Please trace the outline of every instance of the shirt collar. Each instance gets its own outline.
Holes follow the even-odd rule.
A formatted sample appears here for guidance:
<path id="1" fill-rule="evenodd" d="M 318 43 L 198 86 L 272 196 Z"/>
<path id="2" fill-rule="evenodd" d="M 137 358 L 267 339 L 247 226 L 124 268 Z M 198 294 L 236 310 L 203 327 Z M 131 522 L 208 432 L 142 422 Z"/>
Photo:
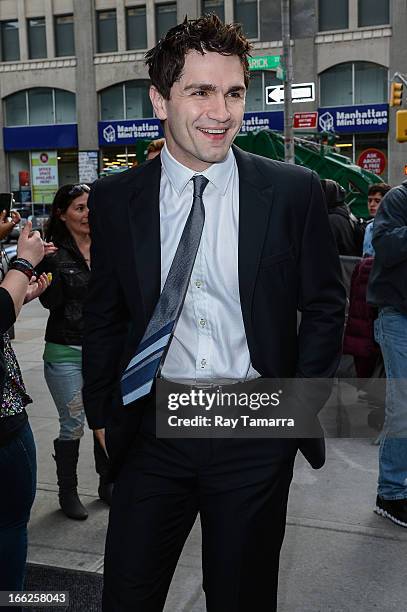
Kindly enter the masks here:
<path id="1" fill-rule="evenodd" d="M 163 168 L 168 178 L 178 195 L 182 193 L 188 183 L 194 175 L 201 174 L 207 178 L 223 195 L 225 194 L 235 165 L 235 158 L 232 149 L 230 149 L 225 159 L 221 162 L 212 164 L 205 171 L 198 173 L 188 168 L 176 160 L 171 154 L 165 144 L 161 153 L 161 160 Z"/>

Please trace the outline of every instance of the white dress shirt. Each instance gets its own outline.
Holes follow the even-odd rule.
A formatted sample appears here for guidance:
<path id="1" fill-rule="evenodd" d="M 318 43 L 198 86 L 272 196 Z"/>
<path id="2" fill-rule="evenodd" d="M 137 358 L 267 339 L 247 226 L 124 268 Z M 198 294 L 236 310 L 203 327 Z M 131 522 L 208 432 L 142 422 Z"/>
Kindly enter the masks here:
<path id="1" fill-rule="evenodd" d="M 239 176 L 235 158 L 231 149 L 223 162 L 214 164 L 202 173 L 197 173 L 179 163 L 170 153 L 165 145 L 161 153 L 162 168 L 160 188 L 161 286 L 162 290 L 192 204 L 193 196 L 193 186 L 192 177 L 197 174 L 203 174 L 209 181 L 203 194 L 203 201 L 205 209 L 205 221 L 200 244 L 182 310 L 161 373 L 164 378 L 175 380 L 243 380 L 259 377 L 258 373 L 252 368 L 245 334 L 240 301 L 238 275 Z"/>

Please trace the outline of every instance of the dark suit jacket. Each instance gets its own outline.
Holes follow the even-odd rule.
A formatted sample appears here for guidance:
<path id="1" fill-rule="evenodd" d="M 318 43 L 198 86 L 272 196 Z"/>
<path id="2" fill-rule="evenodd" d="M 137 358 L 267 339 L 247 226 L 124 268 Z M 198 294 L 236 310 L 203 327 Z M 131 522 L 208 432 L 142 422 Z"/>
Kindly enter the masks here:
<path id="1" fill-rule="evenodd" d="M 239 175 L 239 243 L 238 250 L 239 286 L 244 326 L 253 367 L 264 377 L 276 378 L 328 378 L 334 375 L 340 358 L 344 315 L 345 293 L 341 283 L 339 260 L 330 228 L 319 180 L 316 174 L 307 169 L 274 161 L 244 152 L 234 146 Z M 89 426 L 95 430 L 113 422 L 122 424 L 122 434 L 132 437 L 131 416 L 138 410 L 126 410 L 121 405 L 118 388 L 120 376 L 142 337 L 160 294 L 160 231 L 159 198 L 161 165 L 159 157 L 134 169 L 97 181 L 92 188 L 89 201 L 92 242 L 92 271 L 85 313 L 85 335 L 83 349 L 84 371 L 84 403 Z M 322 440 L 299 441 L 300 448 L 314 467 L 320 467 L 324 461 L 324 446 Z M 302 314 L 301 325 L 297 334 L 297 308 Z"/>

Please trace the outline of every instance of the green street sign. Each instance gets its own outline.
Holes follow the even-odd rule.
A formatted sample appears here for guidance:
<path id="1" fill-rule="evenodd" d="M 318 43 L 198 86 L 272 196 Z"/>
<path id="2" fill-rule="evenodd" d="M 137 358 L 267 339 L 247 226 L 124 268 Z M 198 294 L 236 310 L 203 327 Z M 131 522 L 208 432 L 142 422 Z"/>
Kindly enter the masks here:
<path id="1" fill-rule="evenodd" d="M 257 56 L 248 58 L 250 71 L 257 70 L 275 70 L 280 64 L 281 55 L 276 55 L 270 56 L 264 55 L 266 56 Z"/>

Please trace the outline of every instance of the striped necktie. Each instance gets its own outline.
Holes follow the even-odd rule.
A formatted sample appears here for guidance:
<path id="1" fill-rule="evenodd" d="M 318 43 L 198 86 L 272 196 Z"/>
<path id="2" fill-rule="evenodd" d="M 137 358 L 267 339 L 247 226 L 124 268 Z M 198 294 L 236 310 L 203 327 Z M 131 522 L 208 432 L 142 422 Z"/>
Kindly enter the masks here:
<path id="1" fill-rule="evenodd" d="M 154 380 L 164 360 L 182 309 L 200 241 L 205 219 L 205 211 L 202 198 L 208 179 L 202 175 L 197 175 L 192 178 L 194 186 L 192 206 L 184 228 L 171 266 L 161 294 L 143 337 L 134 356 L 129 363 L 121 379 L 122 403 L 126 405 L 146 395 L 151 391 Z"/>

